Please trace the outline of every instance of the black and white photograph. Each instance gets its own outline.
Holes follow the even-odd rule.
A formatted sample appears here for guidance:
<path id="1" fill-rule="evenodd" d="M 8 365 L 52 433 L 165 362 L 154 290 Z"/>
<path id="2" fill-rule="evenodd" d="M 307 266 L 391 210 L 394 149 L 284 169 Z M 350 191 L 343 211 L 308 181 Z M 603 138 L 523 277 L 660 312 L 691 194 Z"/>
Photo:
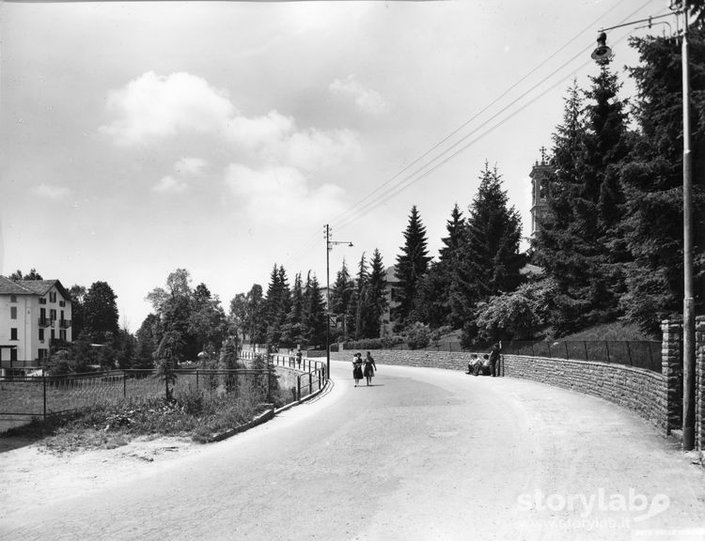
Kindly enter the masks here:
<path id="1" fill-rule="evenodd" d="M 0 0 L 0 536 L 3 540 L 522 541 L 705 541 L 705 0 Z"/>

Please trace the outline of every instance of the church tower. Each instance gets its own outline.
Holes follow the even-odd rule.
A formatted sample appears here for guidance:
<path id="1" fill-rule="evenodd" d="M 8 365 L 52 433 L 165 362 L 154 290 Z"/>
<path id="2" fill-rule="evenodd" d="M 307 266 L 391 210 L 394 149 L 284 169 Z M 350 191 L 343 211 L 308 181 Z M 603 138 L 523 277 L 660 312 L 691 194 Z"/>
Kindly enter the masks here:
<path id="1" fill-rule="evenodd" d="M 547 210 L 546 193 L 548 178 L 553 170 L 551 166 L 547 163 L 546 148 L 541 146 L 541 159 L 540 164 L 537 160 L 532 168 L 530 175 L 532 182 L 531 228 L 531 236 L 534 236 Z"/>

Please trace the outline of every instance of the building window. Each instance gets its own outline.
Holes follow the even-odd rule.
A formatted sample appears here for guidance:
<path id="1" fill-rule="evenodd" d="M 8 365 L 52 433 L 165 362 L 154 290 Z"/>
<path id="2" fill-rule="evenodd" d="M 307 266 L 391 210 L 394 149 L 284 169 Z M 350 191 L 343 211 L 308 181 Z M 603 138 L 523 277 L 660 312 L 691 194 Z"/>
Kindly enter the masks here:
<path id="1" fill-rule="evenodd" d="M 51 339 L 52 341 L 55 340 L 56 336 L 55 334 L 55 330 L 53 329 L 51 329 Z"/>
<path id="2" fill-rule="evenodd" d="M 67 337 L 66 330 L 60 330 L 59 336 L 60 340 L 64 341 L 65 342 Z"/>
<path id="3" fill-rule="evenodd" d="M 43 360 L 47 358 L 48 356 L 48 350 L 46 349 L 39 349 L 38 352 L 40 361 L 41 360 Z"/>
<path id="4" fill-rule="evenodd" d="M 65 307 L 65 301 L 61 300 L 63 301 L 59 301 L 59 306 L 61 307 Z"/>
<path id="5" fill-rule="evenodd" d="M 45 333 L 43 328 L 40 328 L 39 331 L 39 340 L 43 342 L 45 339 Z"/>
<path id="6" fill-rule="evenodd" d="M 53 322 L 54 321 L 57 319 L 57 311 L 54 309 L 50 309 L 50 318 Z"/>
<path id="7" fill-rule="evenodd" d="M 17 301 L 17 296 L 15 295 L 10 295 L 10 302 L 12 303 L 16 303 Z"/>
<path id="8" fill-rule="evenodd" d="M 10 318 L 13 319 L 17 319 L 17 307 L 13 306 L 11 307 L 10 308 Z"/>
<path id="9" fill-rule="evenodd" d="M 45 297 L 40 297 L 39 300 L 39 304 L 46 304 L 47 302 L 47 301 Z"/>
<path id="10" fill-rule="evenodd" d="M 49 301 L 53 303 L 55 303 L 57 298 L 56 293 L 57 292 L 50 292 L 49 295 Z"/>
<path id="11" fill-rule="evenodd" d="M 17 328 L 11 328 L 10 331 L 10 340 L 14 340 L 14 341 L 18 340 L 18 337 Z"/>
<path id="12" fill-rule="evenodd" d="M 17 348 L 12 348 L 10 351 L 10 360 L 13 361 L 17 361 Z"/>

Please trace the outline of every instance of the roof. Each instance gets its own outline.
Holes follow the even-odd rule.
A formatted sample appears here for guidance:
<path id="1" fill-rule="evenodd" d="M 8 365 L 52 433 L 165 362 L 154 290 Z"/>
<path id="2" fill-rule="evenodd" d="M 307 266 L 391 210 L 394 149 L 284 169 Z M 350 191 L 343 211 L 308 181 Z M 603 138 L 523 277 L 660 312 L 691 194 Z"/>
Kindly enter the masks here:
<path id="1" fill-rule="evenodd" d="M 11 280 L 3 276 L 0 276 L 0 294 L 5 295 L 29 295 L 34 294 L 34 292 Z"/>
<path id="2" fill-rule="evenodd" d="M 386 282 L 389 283 L 398 283 L 399 281 L 397 277 L 396 276 L 396 266 L 391 266 L 386 269 L 385 275 L 386 273 Z"/>
<path id="3" fill-rule="evenodd" d="M 41 296 L 46 295 L 54 286 L 58 290 L 65 299 L 70 300 L 70 294 L 57 279 L 51 280 L 12 280 L 0 275 L 0 294 L 29 295 L 36 295 Z"/>

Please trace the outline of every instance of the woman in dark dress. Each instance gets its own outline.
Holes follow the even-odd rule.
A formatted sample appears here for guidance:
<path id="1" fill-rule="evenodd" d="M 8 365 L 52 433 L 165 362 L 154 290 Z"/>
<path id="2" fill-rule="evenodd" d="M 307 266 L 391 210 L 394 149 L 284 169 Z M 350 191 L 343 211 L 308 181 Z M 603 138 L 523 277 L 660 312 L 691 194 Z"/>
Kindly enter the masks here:
<path id="1" fill-rule="evenodd" d="M 353 364 L 353 377 L 355 381 L 355 386 L 356 388 L 363 376 L 362 366 L 363 364 L 361 356 L 361 353 L 356 353 L 354 357 Z"/>
<path id="2" fill-rule="evenodd" d="M 376 369 L 376 365 L 374 360 L 368 350 L 364 363 L 364 375 L 366 379 L 368 387 L 370 385 L 373 376 Z"/>

